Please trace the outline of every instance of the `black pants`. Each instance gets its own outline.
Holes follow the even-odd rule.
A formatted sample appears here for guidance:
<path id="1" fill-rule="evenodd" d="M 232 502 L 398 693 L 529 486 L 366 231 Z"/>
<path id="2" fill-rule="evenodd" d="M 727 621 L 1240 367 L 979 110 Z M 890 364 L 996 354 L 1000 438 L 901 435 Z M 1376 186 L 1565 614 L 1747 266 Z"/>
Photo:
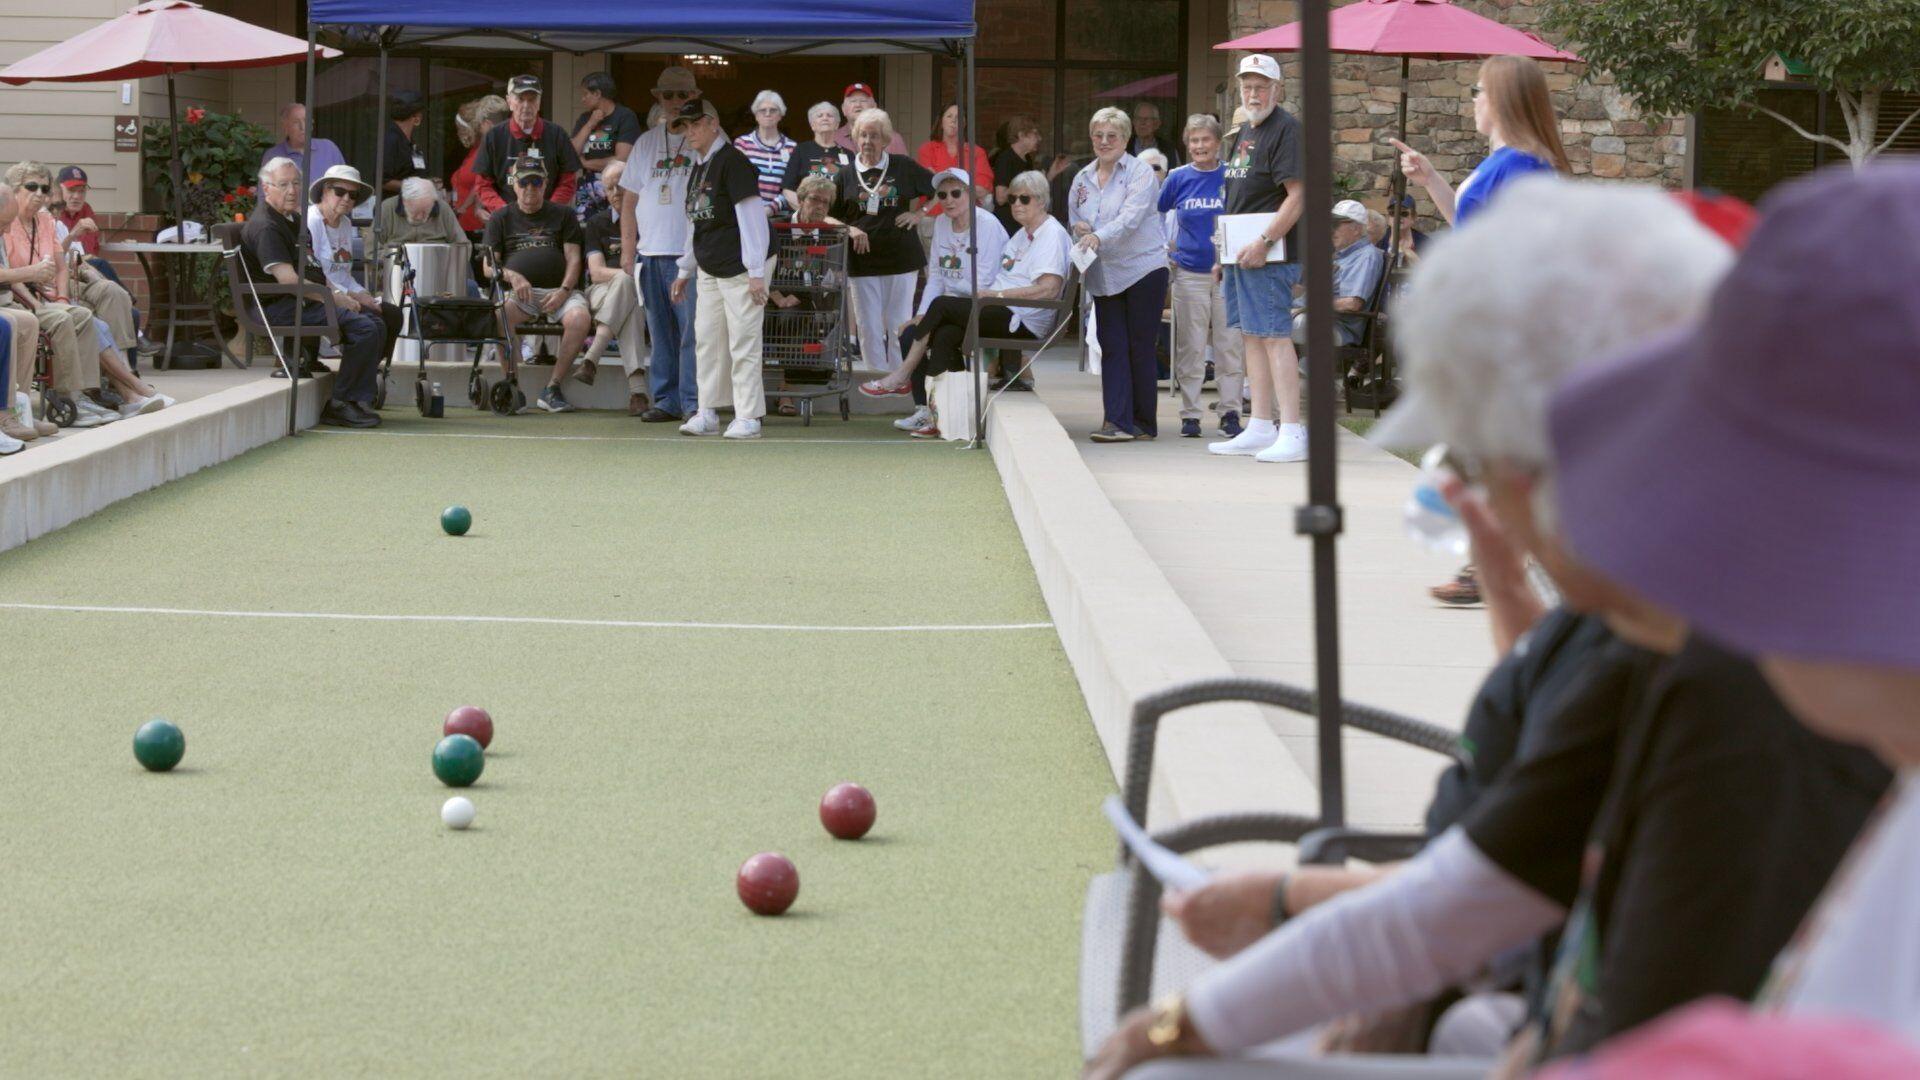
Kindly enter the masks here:
<path id="1" fill-rule="evenodd" d="M 401 323 L 401 310 L 394 305 L 382 302 L 380 319 L 359 311 L 339 310 L 338 317 L 342 340 L 338 342 L 342 357 L 333 392 L 333 399 L 370 405 L 374 399 L 380 360 L 389 353 Z M 294 298 L 276 297 L 264 305 L 267 321 L 275 326 L 293 323 Z M 299 321 L 306 326 L 324 325 L 324 309 L 320 304 L 309 302 L 302 307 Z"/>
<path id="2" fill-rule="evenodd" d="M 1101 380 L 1106 424 L 1136 435 L 1157 435 L 1156 344 L 1168 288 L 1168 270 L 1158 268 L 1118 294 L 1094 297 L 1101 356 Z"/>
<path id="3" fill-rule="evenodd" d="M 916 327 L 910 327 L 908 331 L 916 337 L 927 337 L 929 345 L 927 355 L 911 376 L 913 400 L 918 405 L 926 404 L 926 380 L 932 376 L 966 369 L 966 358 L 962 352 L 972 299 L 964 296 L 941 296 L 936 298 Z M 979 317 L 979 335 L 984 338 L 1033 338 L 1024 328 L 1015 331 L 1011 326 L 1012 309 L 997 307 L 982 308 Z M 902 348 L 906 348 L 911 339 L 903 335 Z"/>

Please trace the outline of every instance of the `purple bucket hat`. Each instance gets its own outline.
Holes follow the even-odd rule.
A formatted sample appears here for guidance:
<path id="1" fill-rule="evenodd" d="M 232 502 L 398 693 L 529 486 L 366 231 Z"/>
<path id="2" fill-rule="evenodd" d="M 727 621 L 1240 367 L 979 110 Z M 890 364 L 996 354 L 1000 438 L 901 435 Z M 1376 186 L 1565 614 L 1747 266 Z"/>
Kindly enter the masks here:
<path id="1" fill-rule="evenodd" d="M 1831 168 L 1783 189 L 1762 203 L 1762 219 L 1745 253 L 1720 285 L 1701 324 L 1573 373 L 1556 394 L 1549 413 L 1563 536 L 1577 556 L 1606 576 L 1679 614 L 1718 639 L 1744 652 L 1920 668 L 1920 164 L 1888 164 L 1853 173 Z"/>

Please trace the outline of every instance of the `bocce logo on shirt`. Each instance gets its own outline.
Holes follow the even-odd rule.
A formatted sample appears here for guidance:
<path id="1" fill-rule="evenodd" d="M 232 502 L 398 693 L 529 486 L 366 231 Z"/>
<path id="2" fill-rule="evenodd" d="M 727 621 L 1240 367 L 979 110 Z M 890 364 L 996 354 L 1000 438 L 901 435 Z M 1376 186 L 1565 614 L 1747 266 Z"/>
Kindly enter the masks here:
<path id="1" fill-rule="evenodd" d="M 610 121 L 595 130 L 589 135 L 583 157 L 601 157 L 610 155 L 614 148 L 614 133 Z"/>
<path id="2" fill-rule="evenodd" d="M 1010 247 L 1004 253 L 1002 258 L 1001 265 L 1003 270 L 1012 270 L 1019 260 L 1019 254 Z"/>
<path id="3" fill-rule="evenodd" d="M 652 177 L 659 178 L 668 176 L 675 171 L 691 167 L 691 158 L 683 152 L 678 152 L 670 155 L 664 155 L 655 161 L 652 170 Z"/>
<path id="4" fill-rule="evenodd" d="M 1255 144 L 1253 138 L 1242 138 L 1237 144 L 1232 158 L 1227 162 L 1225 179 L 1239 179 L 1249 175 L 1252 155 Z"/>
<path id="5" fill-rule="evenodd" d="M 697 190 L 690 193 L 688 212 L 690 219 L 695 222 L 714 221 L 714 210 L 712 194 L 712 180 L 703 181 Z"/>
<path id="6" fill-rule="evenodd" d="M 506 253 L 510 255 L 522 251 L 556 247 L 555 237 L 552 230 L 543 226 L 530 226 L 523 231 L 506 236 L 504 243 Z"/>
<path id="7" fill-rule="evenodd" d="M 964 266 L 964 261 L 960 254 L 959 244 L 955 242 L 946 253 L 940 255 L 936 264 L 947 277 L 956 279 L 961 276 L 960 272 Z"/>
<path id="8" fill-rule="evenodd" d="M 809 168 L 809 176 L 820 176 L 830 179 L 836 179 L 840 169 L 840 164 L 831 158 L 823 157 L 814 161 Z"/>

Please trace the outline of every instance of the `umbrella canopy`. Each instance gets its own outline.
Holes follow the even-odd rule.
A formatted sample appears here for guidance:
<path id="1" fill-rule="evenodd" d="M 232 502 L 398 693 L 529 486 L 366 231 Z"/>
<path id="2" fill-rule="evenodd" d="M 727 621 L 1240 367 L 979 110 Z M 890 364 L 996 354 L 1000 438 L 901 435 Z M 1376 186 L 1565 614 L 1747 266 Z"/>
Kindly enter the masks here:
<path id="1" fill-rule="evenodd" d="M 1544 60 L 1579 62 L 1579 56 L 1557 48 L 1532 34 L 1500 23 L 1457 6 L 1447 0 L 1360 0 L 1332 11 L 1328 17 L 1332 52 L 1394 56 L 1441 60 L 1509 54 Z M 1294 22 L 1216 45 L 1215 49 L 1255 51 L 1300 51 L 1301 43 L 1300 23 Z"/>
<path id="2" fill-rule="evenodd" d="M 1159 97 L 1164 98 L 1176 96 L 1178 91 L 1178 73 L 1170 73 L 1146 77 L 1094 95 L 1095 100 L 1121 99 L 1137 97 Z"/>
<path id="3" fill-rule="evenodd" d="M 17 85 L 35 81 L 85 82 L 127 80 L 192 70 L 273 66 L 305 58 L 307 41 L 207 10 L 189 0 L 148 0 L 117 18 L 17 62 L 0 72 L 0 82 Z M 340 56 L 338 50 L 322 48 L 321 56 Z"/>

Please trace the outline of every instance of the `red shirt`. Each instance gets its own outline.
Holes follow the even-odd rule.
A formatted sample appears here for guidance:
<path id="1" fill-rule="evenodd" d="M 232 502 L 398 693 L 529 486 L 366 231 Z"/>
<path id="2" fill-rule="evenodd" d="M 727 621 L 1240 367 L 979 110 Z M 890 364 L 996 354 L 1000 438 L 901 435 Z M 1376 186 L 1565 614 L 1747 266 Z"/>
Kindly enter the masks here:
<path id="1" fill-rule="evenodd" d="M 475 190 L 478 178 L 473 168 L 475 158 L 479 151 L 479 141 L 477 140 L 461 164 L 451 175 L 450 182 L 456 208 L 461 207 Z M 482 231 L 485 223 L 478 217 L 478 199 L 471 206 L 457 211 L 460 228 L 469 233 Z"/>
<path id="2" fill-rule="evenodd" d="M 921 145 L 915 159 L 931 172 L 936 174 L 960 163 L 941 140 L 931 140 Z M 975 145 L 972 149 L 973 164 L 969 166 L 960 165 L 969 173 L 975 187 L 991 192 L 994 187 L 994 177 L 985 151 Z"/>
<path id="3" fill-rule="evenodd" d="M 83 202 L 81 209 L 77 212 L 67 210 L 63 202 L 55 215 L 57 220 L 69 230 L 69 243 L 78 242 L 88 256 L 97 256 L 103 233 L 92 231 L 76 236 L 70 234 L 80 221 L 93 217 L 97 226 L 98 220 L 90 204 Z"/>

